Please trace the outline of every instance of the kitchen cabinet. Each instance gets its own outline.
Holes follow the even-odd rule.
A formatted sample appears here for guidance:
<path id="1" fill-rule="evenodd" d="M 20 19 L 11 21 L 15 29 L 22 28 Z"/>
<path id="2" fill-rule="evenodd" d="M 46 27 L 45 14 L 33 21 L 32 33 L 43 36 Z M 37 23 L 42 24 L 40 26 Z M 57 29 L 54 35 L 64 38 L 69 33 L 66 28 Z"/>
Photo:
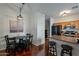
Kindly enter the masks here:
<path id="1" fill-rule="evenodd" d="M 75 26 L 76 29 L 79 30 L 79 18 L 78 20 L 66 22 L 55 23 L 55 25 L 61 25 L 62 26 L 62 30 L 65 26 L 71 25 L 69 26 Z"/>
<path id="2" fill-rule="evenodd" d="M 61 35 L 61 25 L 53 25 L 52 28 L 52 35 Z"/>

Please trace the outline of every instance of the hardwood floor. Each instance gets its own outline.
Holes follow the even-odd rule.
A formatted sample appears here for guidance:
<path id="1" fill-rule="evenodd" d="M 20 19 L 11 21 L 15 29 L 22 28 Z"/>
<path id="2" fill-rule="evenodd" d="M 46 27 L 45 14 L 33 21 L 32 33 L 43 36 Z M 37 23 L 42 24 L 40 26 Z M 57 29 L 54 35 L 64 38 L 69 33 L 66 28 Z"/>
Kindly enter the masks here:
<path id="1" fill-rule="evenodd" d="M 7 54 L 5 50 L 1 50 L 0 52 L 0 56 L 6 56 Z"/>
<path id="2" fill-rule="evenodd" d="M 31 46 L 33 47 L 28 50 L 24 50 L 24 51 L 20 53 L 16 52 L 16 56 L 48 56 L 49 55 L 48 52 L 48 40 L 46 38 L 45 43 L 45 44 L 38 46 L 33 45 Z M 7 56 L 8 52 L 7 54 L 5 50 L 1 51 L 0 52 L 0 56 Z M 10 55 L 11 55 L 11 54 L 10 53 Z"/>

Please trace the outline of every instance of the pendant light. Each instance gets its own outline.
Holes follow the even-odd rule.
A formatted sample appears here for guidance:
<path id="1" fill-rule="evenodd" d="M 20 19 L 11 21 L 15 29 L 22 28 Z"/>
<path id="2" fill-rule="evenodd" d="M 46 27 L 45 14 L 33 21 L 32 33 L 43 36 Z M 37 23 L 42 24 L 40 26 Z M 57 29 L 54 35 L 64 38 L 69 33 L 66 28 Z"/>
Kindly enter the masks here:
<path id="1" fill-rule="evenodd" d="M 23 18 L 21 14 L 23 7 L 25 3 L 22 3 L 20 7 L 19 8 L 19 15 L 17 16 L 17 20 L 23 20 Z"/>

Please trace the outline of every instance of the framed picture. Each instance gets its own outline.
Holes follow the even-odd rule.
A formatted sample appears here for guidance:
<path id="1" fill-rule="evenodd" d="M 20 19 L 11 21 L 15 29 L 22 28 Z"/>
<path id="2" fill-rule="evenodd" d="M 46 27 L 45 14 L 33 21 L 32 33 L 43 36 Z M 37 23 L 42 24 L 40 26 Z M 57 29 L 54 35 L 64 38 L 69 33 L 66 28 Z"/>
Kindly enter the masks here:
<path id="1" fill-rule="evenodd" d="M 23 20 L 11 20 L 9 21 L 10 27 L 10 32 L 12 33 L 19 32 L 23 32 Z"/>

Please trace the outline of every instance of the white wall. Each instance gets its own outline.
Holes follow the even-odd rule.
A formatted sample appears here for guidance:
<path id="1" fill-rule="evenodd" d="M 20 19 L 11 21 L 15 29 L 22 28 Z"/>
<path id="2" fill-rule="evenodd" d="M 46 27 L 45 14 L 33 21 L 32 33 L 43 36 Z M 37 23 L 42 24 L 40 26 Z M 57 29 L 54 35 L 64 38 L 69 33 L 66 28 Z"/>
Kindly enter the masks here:
<path id="1" fill-rule="evenodd" d="M 8 34 L 8 35 L 12 36 L 23 35 L 27 33 L 28 31 L 29 33 L 29 25 L 28 27 L 29 21 L 29 14 L 27 12 L 23 13 L 22 12 L 23 20 L 23 29 L 24 27 L 23 32 L 17 33 L 10 33 L 9 20 L 16 20 L 16 16 L 18 15 L 18 12 L 16 8 L 15 10 L 16 6 L 14 9 L 14 7 L 7 4 L 0 4 L 0 50 L 1 50 L 5 49 L 6 45 L 5 43 L 5 39 L 1 37 L 3 37 L 3 36 Z M 13 5 L 12 3 L 11 5 Z"/>
<path id="2" fill-rule="evenodd" d="M 29 30 L 32 35 L 33 33 L 33 44 L 35 44 L 37 39 L 37 18 L 36 20 L 37 15 L 35 13 L 31 13 L 29 23 Z"/>
<path id="3" fill-rule="evenodd" d="M 39 45 L 40 44 L 44 44 L 45 42 L 45 15 L 44 14 L 38 13 L 38 17 L 37 24 L 37 37 L 38 43 L 40 41 Z"/>
<path id="4" fill-rule="evenodd" d="M 45 29 L 45 15 L 41 13 L 35 12 L 36 13 L 32 13 L 31 16 L 32 16 L 30 20 L 30 33 L 32 33 L 34 37 L 33 44 L 38 46 L 38 45 L 46 43 L 45 42 L 45 31 L 44 33 Z"/>

